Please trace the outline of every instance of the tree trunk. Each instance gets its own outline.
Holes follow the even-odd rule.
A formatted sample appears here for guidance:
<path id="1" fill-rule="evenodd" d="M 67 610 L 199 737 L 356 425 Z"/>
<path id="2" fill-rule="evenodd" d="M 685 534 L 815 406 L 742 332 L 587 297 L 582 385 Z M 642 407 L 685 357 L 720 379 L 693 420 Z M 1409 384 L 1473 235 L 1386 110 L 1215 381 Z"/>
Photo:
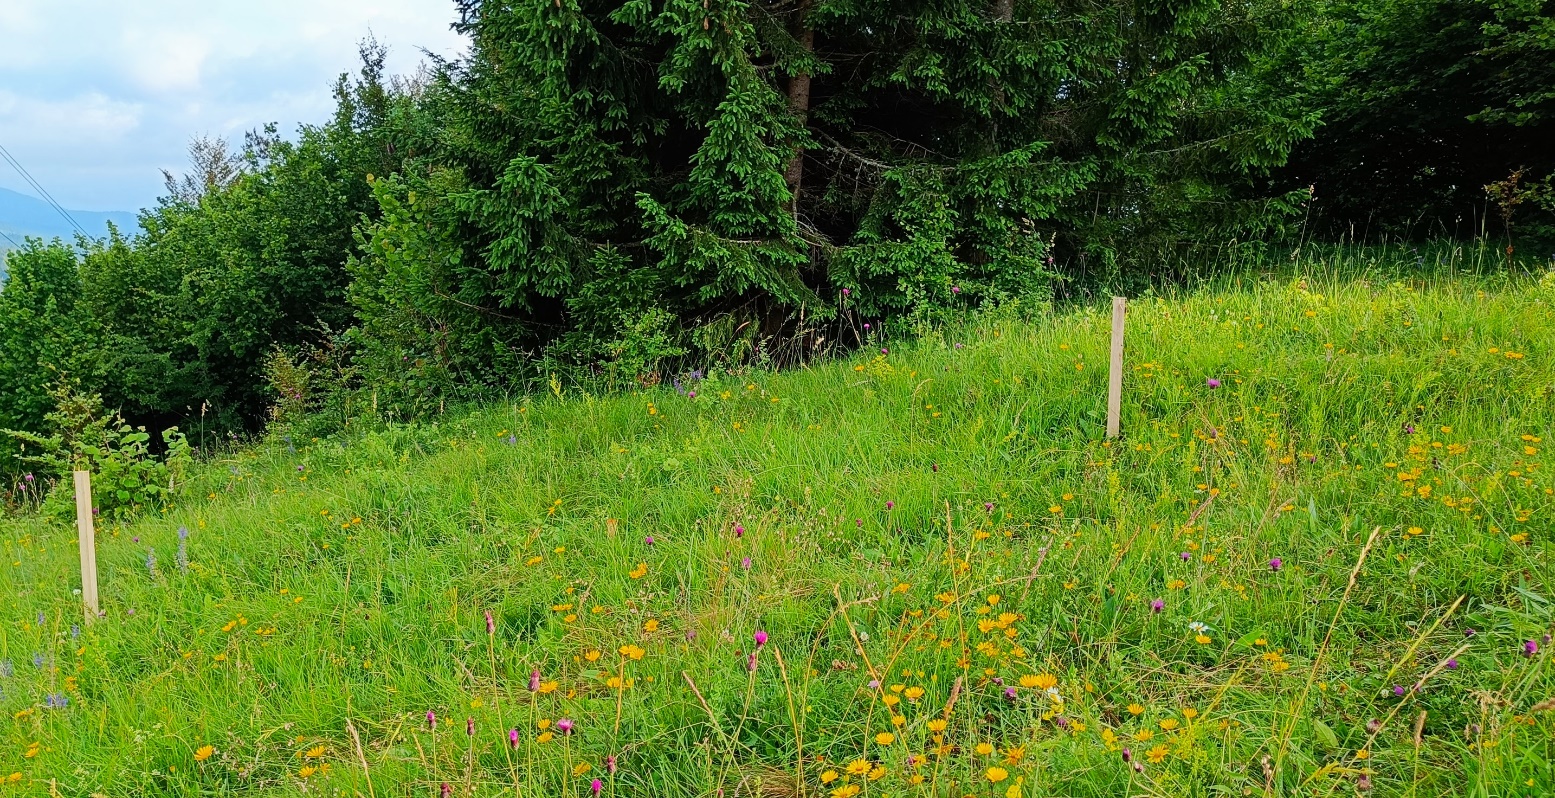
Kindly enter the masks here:
<path id="1" fill-rule="evenodd" d="M 798 72 L 789 79 L 787 95 L 790 109 L 800 127 L 806 126 L 810 106 L 811 86 L 811 75 L 807 70 Z M 797 216 L 800 203 L 800 195 L 803 185 L 804 152 L 802 147 L 795 146 L 786 174 L 786 181 L 792 195 L 793 211 Z M 815 36 L 814 29 L 809 25 L 808 14 L 812 0 L 803 0 L 798 8 L 796 37 L 802 49 L 808 54 L 813 53 Z"/>
<path id="2" fill-rule="evenodd" d="M 1014 0 L 994 0 L 994 17 L 996 22 L 1005 23 L 1013 22 Z"/>

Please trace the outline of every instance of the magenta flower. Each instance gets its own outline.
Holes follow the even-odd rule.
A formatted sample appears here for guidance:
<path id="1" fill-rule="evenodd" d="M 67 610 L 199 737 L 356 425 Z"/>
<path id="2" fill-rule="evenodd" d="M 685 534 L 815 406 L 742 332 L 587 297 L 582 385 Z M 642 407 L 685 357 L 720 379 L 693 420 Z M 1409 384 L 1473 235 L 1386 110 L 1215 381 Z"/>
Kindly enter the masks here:
<path id="1" fill-rule="evenodd" d="M 565 735 L 570 735 L 574 729 L 574 722 L 569 718 L 562 718 L 556 721 L 555 726 L 556 729 Z"/>
<path id="2" fill-rule="evenodd" d="M 757 653 L 753 651 L 747 657 L 747 670 L 753 673 L 757 670 Z"/>
<path id="3" fill-rule="evenodd" d="M 741 564 L 743 570 L 750 570 L 752 566 L 751 558 L 747 556 L 742 559 Z"/>
<path id="4" fill-rule="evenodd" d="M 985 512 L 991 512 L 994 507 L 995 506 L 993 502 L 985 502 Z"/>
<path id="5" fill-rule="evenodd" d="M 1013 686 L 1009 686 L 1004 691 L 1004 696 L 1008 699 L 1014 700 L 1017 696 L 1017 688 Z"/>
<path id="6" fill-rule="evenodd" d="M 607 773 L 614 775 L 618 769 L 617 757 L 614 755 L 609 755 L 606 760 L 605 766 Z"/>
<path id="7" fill-rule="evenodd" d="M 1391 689 L 1395 697 L 1401 697 L 1405 695 L 1406 691 L 1404 687 L 1400 685 L 1396 685 Z"/>
<path id="8" fill-rule="evenodd" d="M 846 297 L 846 296 L 850 296 L 851 292 L 850 288 L 842 288 L 842 295 Z"/>
<path id="9" fill-rule="evenodd" d="M 1527 640 L 1523 646 L 1523 651 L 1525 655 L 1531 657 L 1537 655 L 1539 650 L 1538 643 L 1533 640 Z"/>
<path id="10" fill-rule="evenodd" d="M 440 789 L 440 794 L 442 798 L 451 798 L 453 790 L 450 784 L 446 782 L 442 782 Z"/>
<path id="11" fill-rule="evenodd" d="M 764 631 L 758 630 L 754 635 L 755 642 L 758 648 L 764 647 L 767 643 L 769 639 L 769 635 Z"/>
<path id="12" fill-rule="evenodd" d="M 429 729 L 434 730 L 436 729 L 436 723 L 437 719 L 434 711 L 428 710 L 426 717 Z"/>
<path id="13" fill-rule="evenodd" d="M 1132 753 L 1130 748 L 1126 747 L 1122 749 L 1121 755 L 1124 762 L 1127 763 L 1132 761 Z"/>
<path id="14" fill-rule="evenodd" d="M 601 780 L 596 778 L 591 781 L 590 788 L 593 795 L 597 796 L 601 793 L 603 786 Z"/>
<path id="15" fill-rule="evenodd" d="M 880 351 L 882 355 L 886 355 L 889 354 L 889 349 L 884 347 L 882 347 Z"/>
<path id="16" fill-rule="evenodd" d="M 1281 571 L 1282 566 L 1282 562 L 1281 558 L 1276 557 L 1271 559 L 1269 563 L 1270 569 L 1275 572 Z"/>
<path id="17" fill-rule="evenodd" d="M 529 680 L 529 690 L 532 692 L 536 692 L 540 689 L 541 675 L 538 670 L 532 670 Z"/>
<path id="18" fill-rule="evenodd" d="M 1161 599 L 1155 599 L 1151 601 L 1150 607 L 1152 614 L 1159 614 L 1164 608 L 1164 601 Z"/>
<path id="19" fill-rule="evenodd" d="M 1208 378 L 1206 381 L 1207 388 L 1214 389 L 1221 387 L 1221 380 L 1214 378 Z"/>
<path id="20" fill-rule="evenodd" d="M 1458 661 L 1454 658 L 1450 658 L 1446 663 L 1445 667 L 1450 670 L 1454 670 L 1458 669 L 1459 665 Z"/>
<path id="21" fill-rule="evenodd" d="M 735 528 L 735 534 L 737 538 L 742 538 L 745 531 L 743 526 L 737 524 Z"/>
<path id="22" fill-rule="evenodd" d="M 951 286 L 951 290 L 953 294 L 958 294 L 962 291 L 959 286 Z"/>
<path id="23" fill-rule="evenodd" d="M 488 609 L 485 613 L 485 617 L 486 629 L 489 636 L 494 635 L 495 627 L 494 619 L 491 612 Z"/>
<path id="24" fill-rule="evenodd" d="M 893 510 L 895 505 L 893 501 L 887 501 L 885 506 L 888 511 Z"/>
<path id="25" fill-rule="evenodd" d="M 467 724 L 466 728 L 467 732 L 467 736 L 473 737 L 475 733 L 475 722 L 473 717 L 467 717 Z"/>
<path id="26" fill-rule="evenodd" d="M 520 739 L 520 734 L 518 729 L 514 728 L 509 731 L 508 738 L 511 747 L 516 748 L 518 747 Z"/>
<path id="27" fill-rule="evenodd" d="M 650 535 L 645 538 L 646 545 L 653 546 L 655 543 L 654 536 Z"/>
<path id="28" fill-rule="evenodd" d="M 1187 561 L 1191 560 L 1192 556 L 1190 552 L 1180 552 L 1180 557 L 1183 561 Z"/>

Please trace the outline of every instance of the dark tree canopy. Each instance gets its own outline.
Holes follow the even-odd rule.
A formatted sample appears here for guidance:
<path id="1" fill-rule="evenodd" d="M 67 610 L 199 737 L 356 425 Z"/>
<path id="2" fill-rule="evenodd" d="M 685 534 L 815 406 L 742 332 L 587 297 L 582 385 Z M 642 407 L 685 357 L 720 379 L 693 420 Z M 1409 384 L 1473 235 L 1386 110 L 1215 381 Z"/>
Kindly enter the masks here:
<path id="1" fill-rule="evenodd" d="M 1041 293 L 1063 266 L 1087 260 L 1100 270 L 1136 269 L 1147 255 L 1191 243 L 1209 228 L 1221 237 L 1263 228 L 1273 216 L 1268 201 L 1236 201 L 1312 127 L 1312 114 L 1241 88 L 1259 55 L 1280 44 L 1285 22 L 1277 5 L 1245 0 L 916 2 L 856 0 L 631 0 L 624 2 L 515 0 L 463 4 L 465 29 L 475 44 L 467 61 L 444 65 L 428 102 L 435 128 L 416 169 L 377 184 L 384 220 L 364 231 L 355 290 L 369 340 L 397 343 L 381 352 L 385 363 L 426 363 L 440 369 L 501 371 L 504 360 L 543 346 L 587 359 L 612 357 L 627 330 L 676 319 L 716 349 L 723 329 L 777 333 L 797 317 L 824 322 L 842 306 L 869 316 L 915 313 L 946 305 L 953 285 L 968 299 Z"/>

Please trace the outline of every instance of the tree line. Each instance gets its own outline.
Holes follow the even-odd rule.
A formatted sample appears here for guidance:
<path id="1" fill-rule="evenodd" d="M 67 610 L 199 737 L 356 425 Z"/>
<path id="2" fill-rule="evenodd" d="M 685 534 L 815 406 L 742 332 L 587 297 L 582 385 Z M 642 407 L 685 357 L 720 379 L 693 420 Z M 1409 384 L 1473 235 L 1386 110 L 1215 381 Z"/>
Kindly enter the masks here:
<path id="1" fill-rule="evenodd" d="M 135 423 L 241 435 L 278 418 L 332 425 L 365 411 L 406 419 L 463 400 L 522 390 L 551 375 L 574 375 L 621 386 L 653 381 L 662 363 L 782 363 L 861 340 L 863 323 L 906 325 L 991 302 L 1039 298 L 1083 284 L 1139 284 L 1230 240 L 1253 246 L 1292 237 L 1507 237 L 1508 252 L 1555 247 L 1555 5 L 1528 0 L 458 0 L 450 13 L 472 44 L 467 55 L 405 78 L 385 75 L 383 48 L 365 44 L 361 69 L 337 81 L 334 117 L 283 137 L 273 126 L 250 133 L 239 149 L 199 140 L 189 175 L 168 175 L 166 197 L 140 215 L 139 228 L 94 241 L 31 241 L 10 255 L 0 302 L 0 428 L 61 438 L 59 406 L 90 396 Z"/>

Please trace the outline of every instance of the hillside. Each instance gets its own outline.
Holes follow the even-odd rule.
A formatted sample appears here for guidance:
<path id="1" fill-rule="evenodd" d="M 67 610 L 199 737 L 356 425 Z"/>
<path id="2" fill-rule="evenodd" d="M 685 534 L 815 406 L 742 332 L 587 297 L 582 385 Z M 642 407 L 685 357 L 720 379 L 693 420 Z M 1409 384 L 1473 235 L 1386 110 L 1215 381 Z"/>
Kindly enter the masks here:
<path id="1" fill-rule="evenodd" d="M 851 360 L 782 373 L 719 374 L 623 396 L 562 391 L 415 425 L 368 426 L 331 440 L 273 439 L 204 467 L 179 508 L 132 522 L 101 521 L 98 546 L 105 619 L 80 627 L 74 527 L 33 517 L 0 521 L 0 780 L 0 794 L 495 795 L 1033 795 L 1535 795 L 1555 793 L 1555 671 L 1550 664 L 1555 418 L 1555 286 L 1464 277 L 1404 282 L 1314 279 L 1247 281 L 1182 297 L 1137 299 L 1130 307 L 1122 440 L 1102 440 L 1108 318 L 1104 310 L 978 316 L 908 346 L 889 342 Z"/>

